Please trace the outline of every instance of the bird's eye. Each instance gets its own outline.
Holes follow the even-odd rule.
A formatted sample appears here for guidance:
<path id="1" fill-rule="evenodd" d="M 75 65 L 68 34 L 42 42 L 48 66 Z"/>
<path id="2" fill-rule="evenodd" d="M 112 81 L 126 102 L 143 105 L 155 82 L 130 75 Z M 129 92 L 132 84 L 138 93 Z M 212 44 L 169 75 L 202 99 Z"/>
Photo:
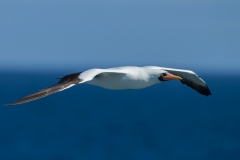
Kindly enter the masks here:
<path id="1" fill-rule="evenodd" d="M 163 77 L 167 75 L 166 73 L 161 73 L 161 77 Z"/>

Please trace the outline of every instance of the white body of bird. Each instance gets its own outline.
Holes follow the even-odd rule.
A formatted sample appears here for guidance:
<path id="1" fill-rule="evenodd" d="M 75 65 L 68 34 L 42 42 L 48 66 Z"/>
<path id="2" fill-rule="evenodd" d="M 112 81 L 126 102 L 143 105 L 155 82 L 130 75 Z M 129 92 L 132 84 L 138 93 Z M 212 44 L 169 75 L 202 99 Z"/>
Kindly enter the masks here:
<path id="1" fill-rule="evenodd" d="M 130 66 L 128 67 L 111 68 L 107 69 L 93 69 L 86 71 L 88 75 L 93 75 L 97 74 L 92 80 L 85 82 L 85 83 L 102 87 L 103 88 L 116 90 L 127 89 L 142 89 L 161 82 L 161 81 L 157 80 L 160 74 L 165 72 L 165 71 L 158 69 L 153 69 L 137 67 L 132 67 Z M 79 77 L 81 80 L 81 76 L 84 80 L 84 72 L 82 76 L 82 73 Z"/>
<path id="2" fill-rule="evenodd" d="M 58 83 L 50 87 L 44 89 L 37 92 L 24 97 L 12 103 L 5 105 L 15 105 L 24 103 L 32 101 L 55 93 L 66 89 L 76 85 L 84 83 L 102 87 L 103 88 L 116 90 L 129 89 L 140 89 L 145 88 L 158 83 L 171 80 L 180 80 L 181 84 L 185 84 L 200 93 L 207 96 L 212 95 L 206 83 L 193 72 L 189 70 L 185 70 L 152 66 L 139 67 L 131 66 L 125 66 L 123 67 L 119 67 L 104 69 L 90 69 L 83 72 L 80 72 L 67 75 L 60 79 Z"/>

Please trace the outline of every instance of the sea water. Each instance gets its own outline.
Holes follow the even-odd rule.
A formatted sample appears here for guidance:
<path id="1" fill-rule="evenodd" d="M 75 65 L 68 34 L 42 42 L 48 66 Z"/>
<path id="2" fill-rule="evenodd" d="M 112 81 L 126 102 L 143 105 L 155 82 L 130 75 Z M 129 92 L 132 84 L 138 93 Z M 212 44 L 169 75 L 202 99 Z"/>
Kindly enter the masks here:
<path id="1" fill-rule="evenodd" d="M 32 102 L 20 105 L 4 107 L 3 105 L 23 97 L 34 92 L 57 83 L 55 78 L 64 76 L 67 73 L 27 73 L 1 72 L 0 109 L 0 159 L 3 160 L 30 160 L 34 159 L 57 160 L 144 160 L 211 160 L 215 159 L 220 160 L 236 160 L 240 159 L 240 77 L 235 75 L 216 75 L 201 74 L 201 76 L 207 83 L 213 95 L 207 97 L 200 94 L 177 81 L 165 82 L 145 89 L 137 90 L 126 90 L 116 91 L 103 89 L 99 87 L 83 84 Z"/>

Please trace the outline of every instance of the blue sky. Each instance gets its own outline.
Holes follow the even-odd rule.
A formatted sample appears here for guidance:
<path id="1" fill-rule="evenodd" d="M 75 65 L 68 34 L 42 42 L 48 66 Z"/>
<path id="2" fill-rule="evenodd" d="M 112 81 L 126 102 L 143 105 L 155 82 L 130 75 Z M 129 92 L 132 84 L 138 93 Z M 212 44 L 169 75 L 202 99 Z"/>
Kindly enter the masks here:
<path id="1" fill-rule="evenodd" d="M 75 71 L 81 71 L 88 68 L 97 67 L 109 67 L 127 65 L 153 65 L 169 67 L 193 69 L 201 70 L 210 72 L 229 71 L 233 70 L 239 72 L 240 68 L 240 0 L 224 0 L 220 1 L 214 0 L 203 0 L 199 1 L 191 0 L 151 0 L 73 0 L 64 1 L 54 0 L 1 0 L 0 5 L 0 45 L 0 65 L 1 69 L 24 70 L 46 70 L 57 71 L 66 68 Z"/>

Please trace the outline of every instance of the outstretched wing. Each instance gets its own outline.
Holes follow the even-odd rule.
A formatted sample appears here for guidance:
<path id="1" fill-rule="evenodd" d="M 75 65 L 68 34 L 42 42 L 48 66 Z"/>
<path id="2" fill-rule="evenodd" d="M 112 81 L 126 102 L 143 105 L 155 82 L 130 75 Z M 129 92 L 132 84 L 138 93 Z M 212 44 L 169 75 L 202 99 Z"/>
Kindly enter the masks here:
<path id="1" fill-rule="evenodd" d="M 192 71 L 188 70 L 184 70 L 168 68 L 161 68 L 164 70 L 170 73 L 181 77 L 182 78 L 181 83 L 184 84 L 185 84 L 195 90 L 201 94 L 208 96 L 211 95 L 211 92 L 206 83 L 199 77 L 198 76 L 197 74 Z"/>
<path id="2" fill-rule="evenodd" d="M 115 67 L 117 68 L 101 69 L 90 69 L 81 73 L 79 76 L 79 77 L 82 81 L 82 83 L 93 80 L 94 78 L 102 75 L 103 74 L 107 73 L 112 74 L 110 73 L 115 74 L 125 74 L 130 71 L 127 70 L 123 68 L 125 67 Z"/>
<path id="3" fill-rule="evenodd" d="M 113 69 L 92 69 L 85 71 L 67 75 L 62 78 L 60 78 L 60 81 L 56 84 L 50 87 L 44 89 L 37 92 L 24 97 L 20 99 L 9 104 L 5 104 L 4 106 L 15 105 L 25 103 L 39 99 L 49 95 L 53 94 L 71 87 L 77 84 L 82 83 L 89 81 L 90 81 L 97 76 L 103 73 L 117 73 L 124 74 L 124 73 L 120 68 L 117 68 Z"/>
<path id="4" fill-rule="evenodd" d="M 44 97 L 55 93 L 71 87 L 75 85 L 80 83 L 81 81 L 82 80 L 77 77 L 80 75 L 80 71 L 79 73 L 76 73 L 65 76 L 56 84 L 50 87 L 44 89 L 37 92 L 24 97 L 16 101 L 9 104 L 5 104 L 5 106 L 11 105 L 15 105 L 24 103 L 39 99 Z"/>

